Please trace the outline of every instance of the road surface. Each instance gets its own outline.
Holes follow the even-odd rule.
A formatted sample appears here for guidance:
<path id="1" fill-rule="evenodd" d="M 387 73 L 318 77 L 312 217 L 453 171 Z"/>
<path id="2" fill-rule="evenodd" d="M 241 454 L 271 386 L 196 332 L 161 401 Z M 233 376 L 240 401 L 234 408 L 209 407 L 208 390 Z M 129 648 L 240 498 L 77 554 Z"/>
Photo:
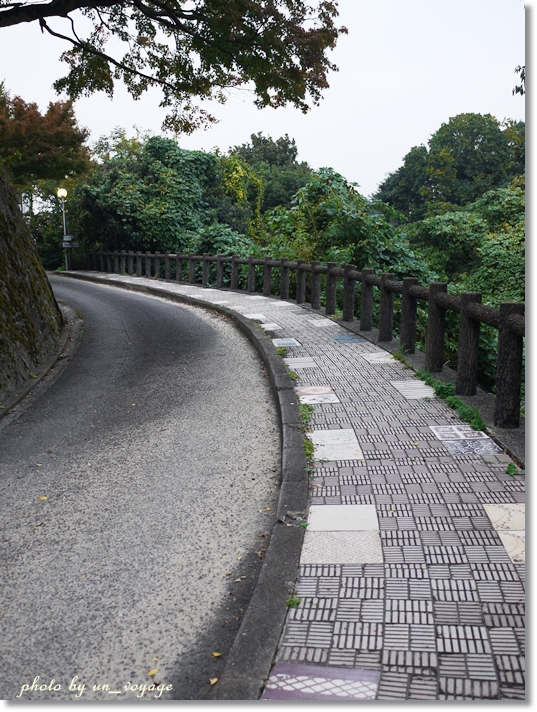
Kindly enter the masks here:
<path id="1" fill-rule="evenodd" d="M 3 572 L 0 620 L 1 698 L 13 699 L 38 676 L 34 689 L 25 689 L 21 699 L 136 700 L 141 686 L 155 683 L 163 699 L 201 699 L 223 666 L 257 573 L 274 512 L 280 466 L 280 437 L 277 416 L 264 369 L 252 345 L 224 318 L 199 309 L 109 287 L 52 276 L 55 295 L 83 314 L 86 331 L 80 348 L 65 372 L 20 417 L 0 425 L 0 472 Z M 144 698 L 160 694 L 142 690 Z"/>

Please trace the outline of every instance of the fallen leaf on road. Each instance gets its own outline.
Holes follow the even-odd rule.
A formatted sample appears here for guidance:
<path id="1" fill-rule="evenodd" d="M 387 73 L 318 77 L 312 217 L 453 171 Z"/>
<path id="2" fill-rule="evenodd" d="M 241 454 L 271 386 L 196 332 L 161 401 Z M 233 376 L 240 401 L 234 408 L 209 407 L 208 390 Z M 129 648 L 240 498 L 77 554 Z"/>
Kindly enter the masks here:
<path id="1" fill-rule="evenodd" d="M 37 463 L 36 462 L 37 466 L 41 467 L 43 465 L 41 463 Z"/>
<path id="2" fill-rule="evenodd" d="M 240 582 L 241 580 L 240 576 L 239 578 L 235 579 L 234 582 Z"/>
<path id="3" fill-rule="evenodd" d="M 148 672 L 148 676 L 153 676 L 157 674 L 159 670 L 156 667 Z"/>
<path id="4" fill-rule="evenodd" d="M 48 497 L 43 495 L 39 497 L 40 500 L 45 501 L 49 498 Z"/>
<path id="5" fill-rule="evenodd" d="M 213 657 L 219 657 L 222 655 L 218 652 L 214 652 L 212 653 Z"/>
<path id="6" fill-rule="evenodd" d="M 242 558 L 242 556 L 238 556 L 236 557 L 239 562 Z"/>
<path id="7" fill-rule="evenodd" d="M 266 507 L 265 510 L 266 512 L 268 510 L 269 511 L 272 509 L 270 507 Z"/>
<path id="8" fill-rule="evenodd" d="M 211 678 L 210 681 L 210 685 L 212 686 L 218 682 L 219 678 Z"/>
<path id="9" fill-rule="evenodd" d="M 227 571 L 226 574 L 226 576 L 231 575 L 232 572 L 231 571 Z"/>
<path id="10" fill-rule="evenodd" d="M 158 661 L 158 657 L 154 657 L 153 660 L 153 661 L 157 662 L 155 661 Z"/>
<path id="11" fill-rule="evenodd" d="M 320 484 L 316 484 L 315 487 L 320 488 L 322 488 L 322 485 Z"/>

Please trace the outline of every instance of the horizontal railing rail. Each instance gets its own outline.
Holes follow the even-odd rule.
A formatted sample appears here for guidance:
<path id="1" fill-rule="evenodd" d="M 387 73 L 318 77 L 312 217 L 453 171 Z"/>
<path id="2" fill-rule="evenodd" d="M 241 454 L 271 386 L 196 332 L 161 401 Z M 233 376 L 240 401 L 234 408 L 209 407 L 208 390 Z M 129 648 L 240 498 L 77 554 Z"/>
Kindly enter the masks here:
<path id="1" fill-rule="evenodd" d="M 361 290 L 360 315 L 360 330 L 366 332 L 373 330 L 374 287 L 380 291 L 378 327 L 378 342 L 393 341 L 394 295 L 401 295 L 400 347 L 405 354 L 414 354 L 416 349 L 417 309 L 420 300 L 428 303 L 425 355 L 425 368 L 431 372 L 443 371 L 446 311 L 459 313 L 458 355 L 455 395 L 472 396 L 477 392 L 479 336 L 482 323 L 498 330 L 498 347 L 496 376 L 495 427 L 518 428 L 520 424 L 521 387 L 523 366 L 523 339 L 525 335 L 525 307 L 523 303 L 505 302 L 497 309 L 481 304 L 482 295 L 477 292 L 464 292 L 459 296 L 448 294 L 446 282 L 432 282 L 428 288 L 418 285 L 416 277 L 405 277 L 402 282 L 395 280 L 393 274 L 376 275 L 372 269 L 347 265 L 342 268 L 330 261 L 325 265 L 315 261 L 247 257 L 202 254 L 123 252 L 98 252 L 89 254 L 89 269 L 172 280 L 172 264 L 175 281 L 199 284 L 196 264 L 201 262 L 201 285 L 209 285 L 210 264 L 216 263 L 216 288 L 224 288 L 226 265 L 231 265 L 227 282 L 234 291 L 239 289 L 239 267 L 247 266 L 246 284 L 248 293 L 256 292 L 256 267 L 263 267 L 262 292 L 264 296 L 272 295 L 272 269 L 280 270 L 279 295 L 281 299 L 290 299 L 290 271 L 296 272 L 295 300 L 298 305 L 306 302 L 306 279 L 309 274 L 311 309 L 321 309 L 321 275 L 325 275 L 325 312 L 328 317 L 336 313 L 337 279 L 343 279 L 343 321 L 352 322 L 355 318 L 355 295 L 357 282 Z"/>

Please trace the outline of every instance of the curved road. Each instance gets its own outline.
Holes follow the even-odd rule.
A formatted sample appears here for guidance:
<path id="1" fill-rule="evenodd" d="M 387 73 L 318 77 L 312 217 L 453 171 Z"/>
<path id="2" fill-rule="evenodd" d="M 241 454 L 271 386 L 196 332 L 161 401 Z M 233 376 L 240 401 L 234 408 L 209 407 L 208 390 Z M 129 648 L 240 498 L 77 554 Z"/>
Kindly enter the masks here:
<path id="1" fill-rule="evenodd" d="M 51 277 L 55 294 L 84 315 L 86 331 L 80 348 L 65 372 L 21 416 L 0 427 L 0 473 L 3 570 L 0 649 L 2 699 L 12 699 L 39 674 L 38 684 L 62 685 L 60 690 L 26 691 L 22 699 L 70 699 L 79 693 L 67 689 L 73 677 L 85 687 L 80 699 L 135 699 L 140 691 L 124 690 L 126 684 L 174 686 L 162 694 L 162 699 L 199 699 L 208 691 L 209 679 L 219 676 L 259 569 L 264 534 L 269 532 L 278 492 L 280 432 L 268 381 L 253 346 L 224 318 L 199 309 L 109 287 Z M 109 684 L 111 692 L 92 688 Z"/>

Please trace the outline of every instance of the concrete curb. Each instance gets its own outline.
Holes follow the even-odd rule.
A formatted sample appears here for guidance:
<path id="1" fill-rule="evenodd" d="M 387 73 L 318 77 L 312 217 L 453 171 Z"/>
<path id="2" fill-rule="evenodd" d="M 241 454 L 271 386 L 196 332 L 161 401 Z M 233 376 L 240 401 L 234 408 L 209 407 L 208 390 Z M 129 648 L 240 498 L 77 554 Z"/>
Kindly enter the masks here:
<path id="1" fill-rule="evenodd" d="M 58 362 L 66 349 L 69 340 L 73 341 L 73 346 L 70 350 L 69 356 L 73 356 L 80 345 L 83 333 L 82 321 L 71 307 L 60 304 L 59 305 L 64 321 L 58 347 L 45 363 L 38 368 L 37 378 L 33 379 L 21 388 L 19 394 L 13 396 L 7 400 L 0 410 L 0 420 L 12 413 L 14 408 L 32 394 L 48 375 Z M 81 323 L 77 324 L 79 318 Z"/>
<path id="2" fill-rule="evenodd" d="M 228 317 L 255 346 L 267 370 L 280 417 L 282 458 L 281 483 L 276 522 L 272 530 L 267 551 L 255 589 L 220 679 L 212 689 L 209 699 L 228 700 L 254 700 L 259 698 L 269 674 L 286 618 L 288 599 L 293 592 L 299 569 L 299 562 L 305 531 L 298 525 L 307 518 L 308 496 L 308 477 L 303 446 L 302 422 L 298 401 L 287 368 L 264 332 L 250 321 L 232 309 L 151 286 L 85 274 L 62 272 L 60 276 L 113 286 L 165 298 L 169 300 L 201 307 Z"/>

